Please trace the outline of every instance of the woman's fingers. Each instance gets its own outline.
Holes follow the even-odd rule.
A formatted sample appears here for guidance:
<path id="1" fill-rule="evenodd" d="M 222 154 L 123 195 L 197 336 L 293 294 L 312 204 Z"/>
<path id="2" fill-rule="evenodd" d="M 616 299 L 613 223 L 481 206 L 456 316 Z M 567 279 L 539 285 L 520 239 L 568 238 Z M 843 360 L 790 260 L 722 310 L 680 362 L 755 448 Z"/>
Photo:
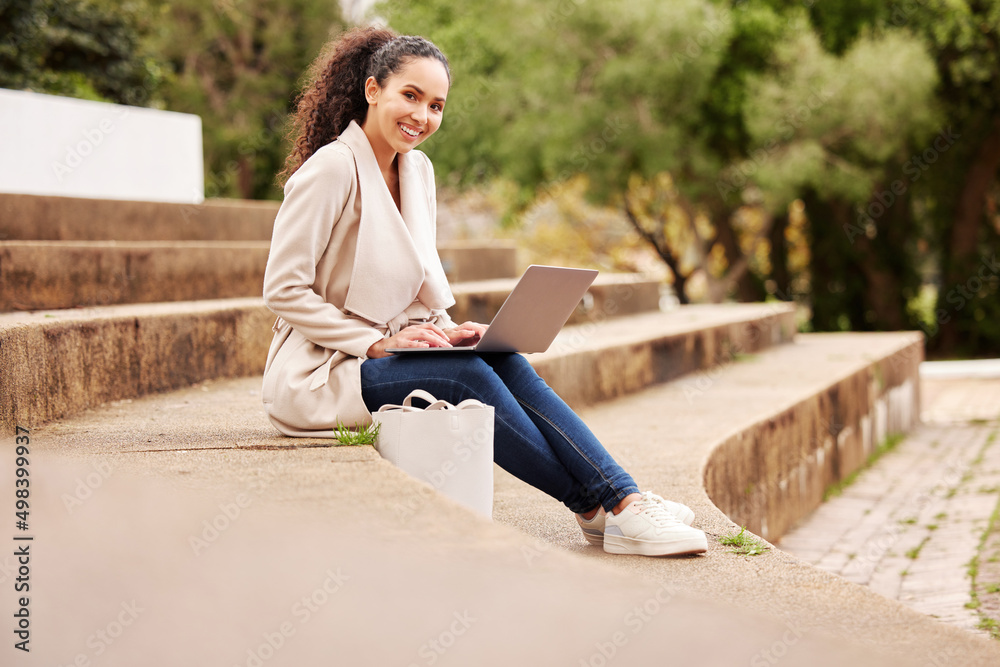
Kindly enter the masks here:
<path id="1" fill-rule="evenodd" d="M 418 347 L 451 347 L 451 343 L 448 336 L 439 328 L 435 325 L 429 323 L 407 326 L 396 335 L 402 338 L 413 342 Z"/>
<path id="2" fill-rule="evenodd" d="M 481 338 L 487 327 L 484 325 L 472 322 L 466 322 L 460 325 L 444 332 L 453 344 L 460 342 L 472 342 Z"/>
<path id="3" fill-rule="evenodd" d="M 470 329 L 474 330 L 477 335 L 481 337 L 485 333 L 489 326 L 483 324 L 469 321 L 462 324 L 460 328 L 466 329 Z"/>

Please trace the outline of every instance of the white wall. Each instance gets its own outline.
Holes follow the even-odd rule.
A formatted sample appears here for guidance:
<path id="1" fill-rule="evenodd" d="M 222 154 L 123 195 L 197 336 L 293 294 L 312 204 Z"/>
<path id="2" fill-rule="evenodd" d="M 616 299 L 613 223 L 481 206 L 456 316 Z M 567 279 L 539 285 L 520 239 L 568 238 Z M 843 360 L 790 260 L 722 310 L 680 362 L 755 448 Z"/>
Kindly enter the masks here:
<path id="1" fill-rule="evenodd" d="M 195 115 L 19 91 L 0 89 L 0 192 L 201 204 L 204 198 L 204 183 L 201 118 Z"/>

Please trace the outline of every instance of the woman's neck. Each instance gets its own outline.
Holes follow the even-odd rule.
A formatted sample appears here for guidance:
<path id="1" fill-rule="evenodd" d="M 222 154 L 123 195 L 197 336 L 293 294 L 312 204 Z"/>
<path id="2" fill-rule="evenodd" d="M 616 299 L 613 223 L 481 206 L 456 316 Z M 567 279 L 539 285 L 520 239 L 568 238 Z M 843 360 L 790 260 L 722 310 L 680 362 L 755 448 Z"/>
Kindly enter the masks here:
<path id="1" fill-rule="evenodd" d="M 397 154 L 378 132 L 377 129 L 366 121 L 362 126 L 362 130 L 364 131 L 372 149 L 381 172 L 388 183 L 391 175 L 396 173 L 396 158 Z"/>

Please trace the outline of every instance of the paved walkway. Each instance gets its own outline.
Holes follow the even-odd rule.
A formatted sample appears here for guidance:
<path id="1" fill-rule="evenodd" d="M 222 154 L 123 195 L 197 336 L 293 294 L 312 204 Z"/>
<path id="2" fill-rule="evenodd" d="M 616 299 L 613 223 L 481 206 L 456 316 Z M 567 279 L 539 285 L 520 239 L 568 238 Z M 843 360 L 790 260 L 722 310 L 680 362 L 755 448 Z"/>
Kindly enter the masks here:
<path id="1" fill-rule="evenodd" d="M 978 632 L 979 614 L 966 606 L 971 600 L 968 568 L 1000 495 L 1000 443 L 996 442 L 1000 428 L 1000 378 L 939 378 L 922 373 L 922 425 L 862 474 L 843 493 L 827 502 L 779 542 L 779 548 L 804 560 L 940 620 Z"/>

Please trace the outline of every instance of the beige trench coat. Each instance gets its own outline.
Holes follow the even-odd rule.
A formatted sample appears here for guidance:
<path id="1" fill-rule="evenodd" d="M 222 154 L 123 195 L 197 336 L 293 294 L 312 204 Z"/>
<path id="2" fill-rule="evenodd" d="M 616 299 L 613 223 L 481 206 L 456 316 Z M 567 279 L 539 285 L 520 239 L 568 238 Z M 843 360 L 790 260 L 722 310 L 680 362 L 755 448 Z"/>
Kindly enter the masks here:
<path id="1" fill-rule="evenodd" d="M 286 182 L 283 200 L 276 217 L 263 286 L 265 303 L 277 316 L 263 378 L 262 398 L 268 418 L 284 435 L 330 437 L 339 420 L 349 427 L 372 421 L 361 395 L 360 367 L 371 344 L 417 321 L 430 321 L 444 328 L 454 326 L 445 310 L 455 303 L 436 250 L 436 196 L 431 162 L 420 150 L 398 155 L 401 209 L 397 209 L 363 130 L 353 121 L 337 140 L 317 150 Z"/>

